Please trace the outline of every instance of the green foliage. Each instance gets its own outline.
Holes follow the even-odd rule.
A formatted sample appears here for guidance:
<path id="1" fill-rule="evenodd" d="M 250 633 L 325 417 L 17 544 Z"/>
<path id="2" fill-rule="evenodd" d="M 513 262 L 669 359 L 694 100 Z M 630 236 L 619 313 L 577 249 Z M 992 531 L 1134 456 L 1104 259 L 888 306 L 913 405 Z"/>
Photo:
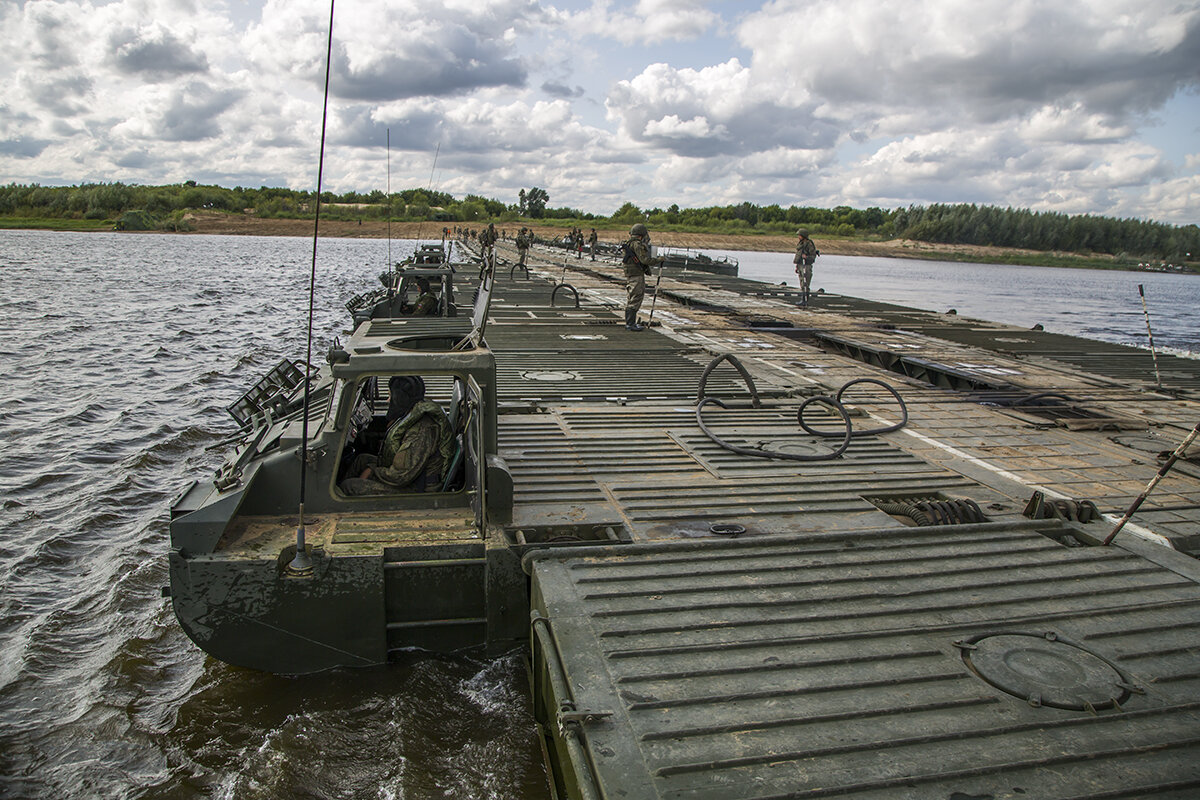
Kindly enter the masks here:
<path id="1" fill-rule="evenodd" d="M 179 210 L 172 213 L 159 223 L 158 230 L 177 232 L 194 230 L 194 224 L 187 218 L 183 210 Z"/>
<path id="2" fill-rule="evenodd" d="M 1156 222 L 964 204 L 919 206 L 889 210 L 871 208 L 758 205 L 746 202 L 722 206 L 680 208 L 677 204 L 645 211 L 628 201 L 608 218 L 565 207 L 548 209 L 549 194 L 541 188 L 521 189 L 516 206 L 473 194 L 459 200 L 447 193 L 415 187 L 388 195 L 377 189 L 369 192 L 321 193 L 321 215 L 333 219 L 396 219 L 475 222 L 490 220 L 514 222 L 520 217 L 574 224 L 606 219 L 620 228 L 642 220 L 659 230 L 793 235 L 797 227 L 806 227 L 816 236 L 900 238 L 951 244 L 992 245 L 1034 250 L 1122 255 L 1130 261 L 1151 257 L 1178 262 L 1200 251 L 1200 229 L 1196 225 L 1174 226 Z M 81 225 L 123 224 L 130 230 L 152 218 L 155 225 L 175 229 L 188 225 L 183 214 L 191 209 L 251 214 L 265 218 L 311 218 L 315 210 L 314 193 L 275 187 L 233 188 L 199 184 L 190 180 L 176 185 L 148 186 L 105 183 L 63 187 L 11 184 L 0 187 L 0 218 L 72 221 Z"/>
<path id="3" fill-rule="evenodd" d="M 158 217 L 144 210 L 128 210 L 116 222 L 115 226 L 117 230 L 138 231 L 145 231 L 158 229 Z"/>
<path id="4" fill-rule="evenodd" d="M 1182 261 L 1186 253 L 1200 252 L 1200 229 L 1195 225 L 1179 227 L 1156 222 L 1131 219 L 1117 219 L 1086 215 L 1071 216 L 1059 213 L 966 204 L 914 206 L 894 212 L 892 224 L 896 236 L 926 241 L 959 244 L 988 245 L 1036 250 L 1109 254 L 1130 253 Z"/>
<path id="5" fill-rule="evenodd" d="M 644 221 L 646 218 L 638 207 L 632 203 L 627 202 L 609 218 L 615 223 L 624 224 L 631 224 Z M 661 217 L 661 214 L 653 215 Z"/>
<path id="6" fill-rule="evenodd" d="M 536 219 L 545 217 L 545 209 L 549 199 L 548 193 L 544 190 L 534 186 L 527 192 L 522 190 L 519 195 L 519 208 L 521 215 Z"/>

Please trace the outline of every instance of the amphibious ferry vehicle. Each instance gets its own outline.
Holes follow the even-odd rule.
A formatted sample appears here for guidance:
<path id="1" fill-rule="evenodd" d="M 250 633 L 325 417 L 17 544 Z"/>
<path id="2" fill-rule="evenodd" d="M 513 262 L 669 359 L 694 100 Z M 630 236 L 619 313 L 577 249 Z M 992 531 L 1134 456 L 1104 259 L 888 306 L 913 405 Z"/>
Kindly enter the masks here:
<path id="1" fill-rule="evenodd" d="M 624 329 L 621 266 L 611 259 L 579 261 L 536 247 L 522 269 L 510 243 L 500 242 L 494 257 L 419 265 L 438 274 L 439 314 L 415 318 L 389 309 L 401 284 L 389 277 L 383 295 L 350 303 L 356 327 L 312 375 L 307 420 L 301 402 L 307 365 L 284 361 L 231 408 L 242 429 L 225 465 L 185 490 L 171 509 L 170 596 L 181 625 L 201 649 L 229 663 L 283 674 L 376 665 L 407 649 L 504 651 L 527 646 L 534 706 L 556 796 L 587 798 L 1194 798 L 1200 791 L 1200 464 L 1182 445 L 1200 417 L 1200 361 L 1160 356 L 1158 381 L 1147 351 L 829 294 L 803 302 L 797 289 L 666 267 L 644 332 Z M 419 377 L 443 416 L 453 452 L 421 489 L 354 497 L 342 490 L 347 460 L 362 429 L 385 425 L 393 377 Z M 308 482 L 303 569 L 296 568 L 300 471 Z M 1141 507 L 1111 536 L 1132 503 Z"/>

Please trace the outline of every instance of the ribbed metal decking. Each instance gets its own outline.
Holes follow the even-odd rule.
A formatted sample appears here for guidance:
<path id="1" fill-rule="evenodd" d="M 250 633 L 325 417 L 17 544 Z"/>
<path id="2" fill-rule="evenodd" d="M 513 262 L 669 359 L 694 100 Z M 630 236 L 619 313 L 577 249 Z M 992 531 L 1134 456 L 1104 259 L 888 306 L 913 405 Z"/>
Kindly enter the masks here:
<path id="1" fill-rule="evenodd" d="M 1063 533 L 1054 522 L 860 532 L 843 536 L 781 537 L 609 549 L 602 553 L 540 553 L 533 562 L 535 712 L 547 723 L 564 765 L 558 780 L 574 797 L 735 799 L 791 797 L 916 798 L 1026 798 L 1195 797 L 1200 790 L 1200 585 L 1194 560 L 1171 553 L 1170 569 L 1118 548 L 1066 547 L 1048 536 Z"/>
<path id="2" fill-rule="evenodd" d="M 1114 547 L 1077 546 L 1101 539 L 1195 420 L 1200 362 L 1167 360 L 1162 375 L 1172 394 L 1153 392 L 1149 352 L 846 297 L 821 295 L 802 308 L 796 291 L 718 275 L 667 270 L 657 305 L 658 330 L 634 334 L 614 323 L 624 296 L 613 264 L 545 262 L 534 252 L 531 281 L 501 275 L 487 336 L 500 374 L 499 454 L 511 471 L 515 503 L 510 527 L 551 541 L 615 529 L 626 544 L 558 545 L 526 558 L 532 581 L 535 704 L 561 796 L 628 798 L 1072 798 L 1200 797 L 1200 573 L 1188 555 L 1123 535 Z M 731 405 L 704 409 L 706 424 L 729 444 L 799 454 L 829 452 L 838 442 L 807 435 L 795 424 L 798 405 L 864 376 L 891 383 L 907 402 L 910 422 L 902 431 L 854 439 L 839 459 L 807 462 L 754 458 L 724 449 L 701 431 L 695 416 L 697 381 L 713 357 L 735 353 L 753 377 L 764 407 L 750 408 L 748 388 L 728 363 L 708 374 L 706 393 Z M 1136 532 L 1193 552 L 1200 548 L 1200 475 L 1193 462 L 1181 462 L 1134 518 Z M 917 498 L 976 502 L 985 522 L 921 528 L 881 510 L 891 501 Z M 1060 502 L 1094 501 L 1109 518 L 1080 525 L 1024 518 L 1021 511 L 1034 490 Z M 861 386 L 848 397 L 857 431 L 897 422 L 901 409 L 887 393 Z M 548 292 L 564 276 L 580 291 L 581 308 L 551 306 Z M 839 427 L 819 406 L 808 421 Z"/>

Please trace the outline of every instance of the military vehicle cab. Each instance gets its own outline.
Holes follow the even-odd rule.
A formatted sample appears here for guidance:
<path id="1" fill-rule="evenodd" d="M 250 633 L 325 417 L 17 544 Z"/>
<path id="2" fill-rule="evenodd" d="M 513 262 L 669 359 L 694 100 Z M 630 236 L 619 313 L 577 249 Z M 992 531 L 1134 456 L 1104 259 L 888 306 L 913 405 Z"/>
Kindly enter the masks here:
<path id="1" fill-rule="evenodd" d="M 480 292 L 475 329 L 467 337 L 445 333 L 398 337 L 389 320 L 365 320 L 313 376 L 307 422 L 303 412 L 304 365 L 283 362 L 230 408 L 243 427 L 235 451 L 211 480 L 191 484 L 171 507 L 170 595 L 183 629 L 203 649 L 225 662 L 283 674 L 386 663 L 391 654 L 412 646 L 440 650 L 487 646 L 497 651 L 517 644 L 527 631 L 523 573 L 502 532 L 512 510 L 512 477 L 497 453 L 496 360 L 481 338 L 489 291 Z M 419 377 L 450 432 L 452 452 L 436 480 L 361 497 L 343 490 L 353 458 L 371 440 L 364 433 L 386 431 L 390 382 L 396 377 Z M 312 561 L 311 570 L 294 569 L 303 479 L 305 552 Z"/>
<path id="2" fill-rule="evenodd" d="M 392 319 L 413 316 L 414 301 L 419 295 L 418 278 L 427 279 L 437 300 L 436 309 L 428 316 L 445 317 L 457 316 L 458 312 L 454 297 L 454 285 L 455 265 L 450 262 L 445 247 L 440 244 L 425 244 L 420 246 L 411 258 L 397 264 L 395 268 L 380 273 L 379 278 L 382 288 L 356 296 L 346 303 L 356 326 L 369 319 Z"/>

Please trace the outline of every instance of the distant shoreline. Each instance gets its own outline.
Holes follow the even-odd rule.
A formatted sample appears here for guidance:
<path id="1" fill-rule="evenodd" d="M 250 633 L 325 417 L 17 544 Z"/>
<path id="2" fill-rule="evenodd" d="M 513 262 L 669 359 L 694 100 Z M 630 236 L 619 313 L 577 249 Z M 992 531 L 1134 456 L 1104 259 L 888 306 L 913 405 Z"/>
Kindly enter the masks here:
<path id="1" fill-rule="evenodd" d="M 914 259 L 952 262 L 987 263 L 1097 269 L 1137 269 L 1110 256 L 1037 251 L 998 247 L 943 244 L 900 239 L 879 241 L 849 238 L 830 238 L 818 235 L 813 237 L 822 254 Z M 176 234 L 312 237 L 312 220 L 268 218 L 208 212 L 186 214 L 184 220 L 193 228 Z M 795 236 L 772 234 L 741 234 L 652 231 L 652 240 L 657 246 L 709 250 L 776 252 L 793 252 Z M 379 239 L 390 237 L 396 239 L 439 239 L 444 226 L 452 228 L 458 223 L 392 221 L 373 220 L 321 219 L 320 230 L 321 237 Z M 533 224 L 526 222 L 497 223 L 497 229 L 507 231 L 510 239 L 523 224 L 545 239 L 561 236 L 565 230 L 564 226 Z M 597 232 L 600 242 L 615 243 L 625 240 L 626 230 L 597 226 Z M 38 220 L 36 224 L 22 225 L 18 220 L 0 220 L 0 228 L 57 229 L 52 220 Z M 84 231 L 111 230 L 108 226 L 88 226 Z M 62 225 L 63 230 L 82 230 L 79 225 Z M 469 223 L 466 227 L 481 228 L 487 223 Z M 148 231 L 129 234 L 174 232 Z"/>
<path id="2" fill-rule="evenodd" d="M 1107 256 L 1088 257 L 1065 253 L 1047 253 L 1009 248 L 941 244 L 906 240 L 869 241 L 860 239 L 813 237 L 823 254 L 935 260 L 954 262 L 997 263 L 1106 269 L 1128 268 Z M 652 241 L 657 246 L 687 248 L 700 251 L 713 250 L 773 252 L 794 252 L 796 239 L 791 235 L 703 233 L 651 230 Z M 312 236 L 312 220 L 290 219 L 261 219 L 256 217 L 209 213 L 190 215 L 187 219 L 196 227 L 191 233 L 274 236 Z M 322 219 L 320 236 L 335 238 L 386 238 L 389 234 L 387 221 Z M 390 224 L 392 239 L 440 238 L 442 228 L 464 223 L 394 222 Z M 523 225 L 542 238 L 559 237 L 567 230 L 561 226 L 525 222 L 496 223 L 497 230 L 507 231 L 511 238 Z M 596 226 L 600 242 L 617 243 L 627 238 L 626 228 L 615 229 Z M 466 223 L 467 228 L 484 228 L 485 223 Z"/>

